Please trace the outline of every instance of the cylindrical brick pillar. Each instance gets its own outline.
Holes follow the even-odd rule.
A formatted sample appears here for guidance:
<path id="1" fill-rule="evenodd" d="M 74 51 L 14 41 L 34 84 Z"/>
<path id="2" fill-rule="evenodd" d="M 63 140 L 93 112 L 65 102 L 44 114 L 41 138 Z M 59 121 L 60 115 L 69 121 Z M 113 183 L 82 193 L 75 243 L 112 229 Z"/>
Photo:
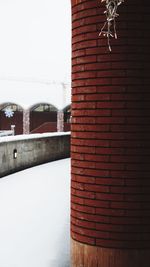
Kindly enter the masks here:
<path id="1" fill-rule="evenodd" d="M 72 137 L 71 141 L 72 173 L 71 225 L 72 245 L 72 267 L 128 267 L 150 267 L 150 261 L 150 71 L 150 2 L 146 0 L 125 0 L 118 10 L 120 15 L 116 20 L 118 39 L 111 39 L 112 53 L 109 52 L 106 37 L 98 36 L 105 20 L 104 9 L 104 4 L 97 0 L 72 0 Z"/>

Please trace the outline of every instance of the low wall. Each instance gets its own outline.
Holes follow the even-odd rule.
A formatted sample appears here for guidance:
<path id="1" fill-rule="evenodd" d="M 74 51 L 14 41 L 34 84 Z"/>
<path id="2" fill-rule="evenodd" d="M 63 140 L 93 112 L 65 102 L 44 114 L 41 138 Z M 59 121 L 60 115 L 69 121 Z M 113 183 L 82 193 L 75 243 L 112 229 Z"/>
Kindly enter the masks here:
<path id="1" fill-rule="evenodd" d="M 26 169 L 26 168 L 41 164 L 60 159 L 66 158 L 70 156 L 70 132 L 66 133 L 60 133 L 40 134 L 24 135 L 8 137 L 1 137 L 0 140 L 0 177 L 13 173 L 20 170 Z"/>

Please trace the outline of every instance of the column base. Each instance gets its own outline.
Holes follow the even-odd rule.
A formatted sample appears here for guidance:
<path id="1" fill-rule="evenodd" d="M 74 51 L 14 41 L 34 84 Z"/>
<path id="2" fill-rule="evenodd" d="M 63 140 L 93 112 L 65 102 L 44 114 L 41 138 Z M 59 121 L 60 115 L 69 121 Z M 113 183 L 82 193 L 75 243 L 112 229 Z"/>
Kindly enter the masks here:
<path id="1" fill-rule="evenodd" d="M 150 265 L 150 249 L 144 250 L 139 250 L 129 249 L 131 250 L 123 249 L 114 249 L 104 248 L 93 246 L 91 246 L 77 242 L 78 241 L 71 240 L 71 267 L 149 267 Z"/>

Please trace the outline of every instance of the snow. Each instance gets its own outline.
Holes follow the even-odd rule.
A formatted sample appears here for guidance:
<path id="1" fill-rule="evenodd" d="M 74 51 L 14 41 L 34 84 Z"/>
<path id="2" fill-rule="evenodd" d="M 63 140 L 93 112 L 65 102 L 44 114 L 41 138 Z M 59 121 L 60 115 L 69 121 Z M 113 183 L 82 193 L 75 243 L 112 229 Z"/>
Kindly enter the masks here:
<path id="1" fill-rule="evenodd" d="M 69 230 L 70 190 L 70 159 L 64 159 L 39 166 L 16 173 L 0 179 L 0 212 L 1 216 L 0 223 L 0 267 L 69 267 L 69 253 L 70 255 L 69 246 Z"/>
<path id="2" fill-rule="evenodd" d="M 51 133 L 46 133 L 30 134 L 11 136 L 8 136 L 0 137 L 0 143 L 4 142 L 8 142 L 20 140 L 32 139 L 43 138 L 50 137 L 61 136 L 68 135 L 71 133 L 69 132 L 55 132 Z"/>

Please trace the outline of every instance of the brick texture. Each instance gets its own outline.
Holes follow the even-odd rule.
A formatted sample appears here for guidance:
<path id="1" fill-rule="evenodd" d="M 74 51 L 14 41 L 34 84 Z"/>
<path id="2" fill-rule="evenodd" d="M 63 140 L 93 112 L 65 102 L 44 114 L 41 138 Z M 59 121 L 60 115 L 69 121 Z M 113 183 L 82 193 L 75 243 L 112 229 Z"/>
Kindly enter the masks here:
<path id="1" fill-rule="evenodd" d="M 106 38 L 97 36 L 105 20 L 103 4 L 96 0 L 72 0 L 72 130 L 71 147 L 72 169 L 72 204 L 71 215 L 72 219 L 71 228 L 73 239 L 86 244 L 104 247 L 117 248 L 141 249 L 150 248 L 150 132 L 150 77 L 149 72 L 150 54 L 149 50 L 150 44 L 150 3 L 146 0 L 139 0 L 125 1 L 119 8 L 120 15 L 117 19 L 117 26 L 118 40 L 111 39 L 112 53 L 109 52 Z"/>

